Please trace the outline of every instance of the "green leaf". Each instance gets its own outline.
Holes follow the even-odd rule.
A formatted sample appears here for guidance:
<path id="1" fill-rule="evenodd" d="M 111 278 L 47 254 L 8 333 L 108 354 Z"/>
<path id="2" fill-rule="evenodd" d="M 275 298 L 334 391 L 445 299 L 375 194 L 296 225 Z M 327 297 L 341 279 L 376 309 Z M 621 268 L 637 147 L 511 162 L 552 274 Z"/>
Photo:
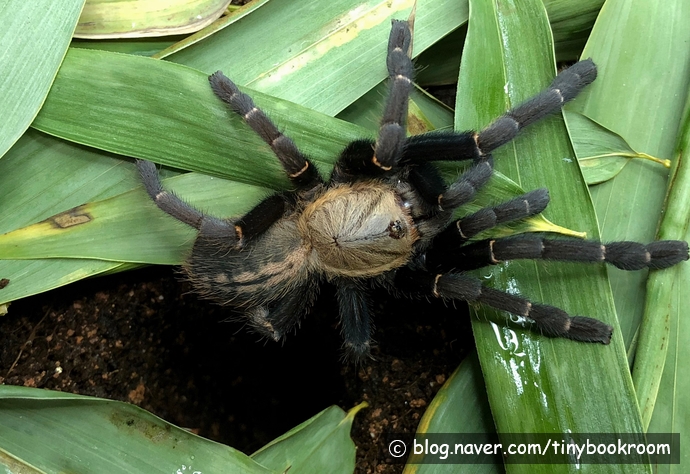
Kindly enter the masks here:
<path id="1" fill-rule="evenodd" d="M 3 112 L 3 117 L 0 123 L 0 158 L 10 148 L 29 126 L 43 103 L 66 51 L 80 12 L 85 0 L 68 0 L 57 2 L 50 0 L 37 0 L 28 2 L 23 0 L 5 0 L 0 6 L 0 49 L 2 56 L 0 63 L 0 108 Z"/>
<path id="2" fill-rule="evenodd" d="M 438 433 L 476 433 L 495 434 L 495 428 L 491 420 L 491 415 L 478 358 L 476 353 L 471 353 L 461 364 L 445 383 L 429 405 L 421 420 L 417 429 L 417 434 Z M 439 464 L 425 463 L 425 456 L 412 453 L 402 474 L 438 474 L 458 472 L 458 466 L 451 464 Z M 495 464 L 495 460 L 487 456 L 477 459 L 477 463 L 463 466 L 462 473 L 501 473 L 505 471 L 502 463 Z"/>
<path id="3" fill-rule="evenodd" d="M 221 16 L 231 0 L 88 0 L 80 17 L 74 36 L 80 38 L 100 39 L 107 38 L 126 38 L 191 33 L 207 26 Z"/>
<path id="4" fill-rule="evenodd" d="M 0 208 L 0 234 L 41 220 L 91 200 L 105 199 L 140 186 L 138 177 L 131 161 L 124 161 L 113 155 L 93 149 L 60 140 L 33 130 L 28 130 L 12 148 L 0 163 L 0 191 L 3 204 Z M 53 186 L 53 182 L 70 183 L 59 187 Z"/>
<path id="5" fill-rule="evenodd" d="M 232 11 L 220 18 L 212 24 L 193 34 L 181 39 L 173 44 L 168 45 L 151 56 L 158 59 L 164 58 L 193 44 L 198 43 L 239 20 L 244 18 L 255 10 L 266 4 L 270 0 L 254 0 L 241 6 L 231 5 L 227 8 L 233 7 Z"/>
<path id="6" fill-rule="evenodd" d="M 690 411 L 689 380 L 683 368 L 690 355 L 690 327 L 686 313 L 690 300 L 687 290 L 687 283 L 690 279 L 690 265 L 686 263 L 672 268 L 651 273 L 647 286 L 647 301 L 635 361 L 633 376 L 637 390 L 644 425 L 649 427 L 650 432 L 681 433 L 681 437 L 687 437 L 690 427 L 687 415 Z M 687 102 L 668 192 L 665 211 L 659 230 L 658 238 L 690 241 L 690 170 L 687 164 L 687 152 L 690 147 L 690 95 Z M 686 450 L 681 450 L 681 464 L 687 467 L 690 457 Z M 677 466 L 664 466 L 659 472 L 682 472 Z"/>
<path id="7" fill-rule="evenodd" d="M 480 319 L 472 323 L 497 433 L 641 432 L 641 425 L 619 330 L 615 332 L 611 346 L 594 345 L 547 338 L 497 322 L 511 318 L 507 314 L 480 308 Z M 457 129 L 481 129 L 495 118 L 548 85 L 555 72 L 550 33 L 542 5 L 537 1 L 521 1 L 517 7 L 508 1 L 488 2 L 477 1 L 471 3 L 471 15 L 459 82 L 456 122 Z M 532 126 L 513 142 L 495 153 L 495 166 L 526 189 L 547 185 L 551 195 L 551 203 L 544 214 L 564 225 L 586 231 L 591 239 L 598 237 L 596 220 L 568 138 L 567 131 L 560 117 L 552 117 Z M 603 320 L 615 326 L 615 313 L 603 265 L 528 261 L 503 264 L 487 270 L 495 287 L 565 309 L 571 314 L 588 316 Z M 510 465 L 507 472 L 566 472 L 572 467 L 565 465 L 532 466 Z M 644 465 L 625 467 L 607 466 L 610 472 L 648 472 Z"/>
<path id="8" fill-rule="evenodd" d="M 581 113 L 624 138 L 633 149 L 661 158 L 672 157 L 686 97 L 690 88 L 690 30 L 683 19 L 690 17 L 690 3 L 684 0 L 671 0 L 660 3 L 654 0 L 609 0 L 602 9 L 583 54 L 592 58 L 599 68 L 599 78 L 570 109 Z M 666 188 L 668 170 L 646 160 L 632 160 L 614 179 L 593 187 L 591 193 L 601 227 L 602 238 L 607 241 L 623 239 L 646 242 L 654 240 Z M 609 275 L 622 331 L 627 347 L 631 344 L 640 324 L 645 303 L 645 288 L 646 272 L 625 272 L 612 268 Z"/>
<path id="9" fill-rule="evenodd" d="M 59 259 L 55 258 L 46 260 L 0 260 L 0 277 L 9 280 L 9 284 L 0 291 L 0 315 L 5 314 L 8 308 L 7 303 L 18 299 L 37 294 L 97 275 L 116 271 L 122 264 L 118 262 L 108 262 L 99 260 L 73 259 Z"/>
<path id="10" fill-rule="evenodd" d="M 105 200 L 88 203 L 55 215 L 43 221 L 0 236 L 0 259 L 29 259 L 61 257 L 78 258 L 92 258 L 111 261 L 181 265 L 191 249 L 197 231 L 160 211 L 150 200 L 144 189 L 140 188 Z M 223 216 L 238 216 L 248 211 L 270 192 L 266 189 L 237 182 L 213 178 L 197 173 L 188 173 L 164 180 L 165 186 L 181 196 L 189 203 L 214 215 Z M 135 172 L 134 163 L 123 162 Z"/>
<path id="11" fill-rule="evenodd" d="M 87 40 L 73 39 L 70 46 L 75 48 L 84 49 L 92 49 L 151 57 L 162 50 L 174 44 L 184 36 L 167 36 L 165 37 L 141 38 L 135 38 L 108 40 Z"/>
<path id="12" fill-rule="evenodd" d="M 328 408 L 274 440 L 250 456 L 256 461 L 265 466 L 280 472 L 295 472 L 306 474 L 311 473 L 318 474 L 326 472 L 336 474 L 351 474 L 355 468 L 355 446 L 350 437 L 352 423 L 357 412 L 369 405 L 364 402 L 345 413 L 341 408 L 334 406 Z"/>
<path id="13" fill-rule="evenodd" d="M 33 130 L 28 130 L 0 161 L 0 213 L 0 233 L 5 233 L 28 225 L 88 201 L 107 198 L 139 186 L 139 182 L 134 169 L 129 163 L 102 152 L 65 142 Z M 116 268 L 118 263 L 97 261 L 52 259 L 31 261 L 0 260 L 0 278 L 10 279 L 9 285 L 0 291 L 0 304 L 26 296 L 38 293 Z"/>
<path id="14" fill-rule="evenodd" d="M 142 158 L 180 168 L 233 178 L 237 181 L 278 189 L 285 189 L 289 183 L 271 150 L 242 120 L 214 95 L 209 86 L 206 75 L 187 67 L 148 58 L 98 51 L 71 49 L 67 55 L 46 103 L 34 122 L 33 127 L 61 138 L 120 154 Z M 367 136 L 368 132 L 356 126 L 260 93 L 250 92 L 256 104 L 271 113 L 271 117 L 285 133 L 292 137 L 301 150 L 312 156 L 318 165 L 329 165 L 349 141 Z M 99 75 L 92 74 L 94 69 L 99 70 Z M 257 173 L 257 163 L 262 169 Z"/>
<path id="15" fill-rule="evenodd" d="M 590 0 L 574 2 L 570 0 L 545 0 L 544 4 L 546 8 L 554 40 L 557 61 L 574 60 L 578 58 L 587 39 L 590 31 L 605 0 Z"/>
<path id="16" fill-rule="evenodd" d="M 46 473 L 60 473 L 68 471 L 72 473 L 171 473 L 187 470 L 203 472 L 242 472 L 260 474 L 277 473 L 264 467 L 237 450 L 202 438 L 168 423 L 138 407 L 121 402 L 22 387 L 2 386 L 0 390 L 0 449 Z"/>
<path id="17" fill-rule="evenodd" d="M 583 0 L 576 2 L 569 0 L 543 0 L 545 5 L 553 33 L 557 61 L 572 61 L 578 59 L 604 0 Z M 461 55 L 467 28 L 463 25 L 422 53 L 415 61 L 417 73 L 416 78 L 417 82 L 425 86 L 447 84 L 454 84 L 457 80 Z"/>
<path id="18" fill-rule="evenodd" d="M 621 136 L 609 130 L 583 115 L 575 112 L 565 112 L 565 116 L 572 141 L 584 178 L 588 185 L 598 184 L 613 178 L 617 175 L 630 160 L 636 158 L 649 160 L 667 168 L 671 165 L 671 160 L 662 160 L 633 150 Z"/>
<path id="19" fill-rule="evenodd" d="M 121 402 L 24 387 L 2 386 L 0 390 L 0 465 L 9 468 L 22 467 L 10 472 L 31 472 L 60 473 L 67 469 L 73 473 L 118 472 L 164 473 L 177 472 L 237 472 L 262 474 L 291 472 L 310 473 L 326 472 L 348 474 L 354 471 L 355 447 L 349 435 L 354 417 L 367 403 L 362 403 L 346 413 L 337 406 L 330 407 L 276 439 L 249 457 L 234 449 L 199 437 L 168 423 L 138 407 Z"/>
<path id="20" fill-rule="evenodd" d="M 385 64 L 381 59 L 385 54 L 391 18 L 407 18 L 415 0 L 331 0 L 327 5 L 309 2 L 295 2 L 288 0 L 272 0 L 252 14 L 220 31 L 208 38 L 166 58 L 192 67 L 210 74 L 219 68 L 238 84 L 303 105 L 334 116 L 387 77 Z M 420 4 L 417 10 L 414 47 L 416 55 L 465 22 L 467 17 L 467 3 L 452 0 L 437 0 Z M 241 52 L 242 60 L 238 61 L 237 52 Z"/>

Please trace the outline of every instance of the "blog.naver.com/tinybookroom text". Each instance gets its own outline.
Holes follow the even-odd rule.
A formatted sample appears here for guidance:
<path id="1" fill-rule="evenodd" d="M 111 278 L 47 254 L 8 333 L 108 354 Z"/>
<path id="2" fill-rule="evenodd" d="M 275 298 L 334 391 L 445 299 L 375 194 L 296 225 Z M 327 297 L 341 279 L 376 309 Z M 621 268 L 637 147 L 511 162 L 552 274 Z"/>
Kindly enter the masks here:
<path id="1" fill-rule="evenodd" d="M 498 462 L 516 464 L 644 464 L 680 464 L 680 433 L 570 433 L 566 434 L 544 433 L 512 433 L 499 435 L 484 433 L 460 433 L 392 434 L 387 437 L 387 458 L 390 463 L 405 462 L 415 464 L 477 464 Z"/>

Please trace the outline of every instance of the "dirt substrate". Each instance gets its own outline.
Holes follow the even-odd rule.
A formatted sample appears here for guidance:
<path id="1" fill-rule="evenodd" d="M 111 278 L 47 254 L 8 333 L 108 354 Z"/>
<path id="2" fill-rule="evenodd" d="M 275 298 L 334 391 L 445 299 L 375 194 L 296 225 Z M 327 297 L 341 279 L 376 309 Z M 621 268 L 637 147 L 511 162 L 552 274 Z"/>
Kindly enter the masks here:
<path id="1" fill-rule="evenodd" d="M 384 436 L 391 432 L 413 432 L 430 401 L 471 345 L 471 329 L 465 308 L 449 309 L 437 301 L 389 301 L 385 295 L 377 295 L 373 302 L 376 309 L 375 359 L 358 366 L 343 361 L 336 306 L 332 292 L 326 288 L 299 331 L 282 344 L 257 341 L 257 335 L 248 332 L 240 321 L 227 321 L 233 314 L 228 310 L 198 299 L 170 268 L 158 267 L 90 280 L 11 304 L 9 315 L 0 318 L 0 383 L 38 387 L 132 402 L 177 425 L 249 453 L 333 403 L 347 410 L 365 399 L 371 406 L 358 414 L 351 433 L 357 447 L 357 473 L 401 472 L 402 466 L 385 463 Z"/>

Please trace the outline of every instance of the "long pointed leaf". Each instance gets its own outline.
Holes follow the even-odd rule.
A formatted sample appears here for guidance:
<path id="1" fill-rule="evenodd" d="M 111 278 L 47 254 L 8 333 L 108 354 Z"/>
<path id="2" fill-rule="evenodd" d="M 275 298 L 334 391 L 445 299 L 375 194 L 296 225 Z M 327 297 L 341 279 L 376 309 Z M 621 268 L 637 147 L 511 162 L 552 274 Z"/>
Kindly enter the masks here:
<path id="1" fill-rule="evenodd" d="M 231 0 L 173 0 L 159 1 L 151 0 L 147 1 L 131 0 L 89 0 L 84 8 L 75 32 L 75 37 L 96 39 L 111 38 L 126 38 L 180 34 L 194 32 L 208 25 L 221 16 Z"/>
<path id="2" fill-rule="evenodd" d="M 311 473 L 318 474 L 325 472 L 336 474 L 351 474 L 355 467 L 355 446 L 350 437 L 351 426 L 357 412 L 366 407 L 367 403 L 362 403 L 346 413 L 339 407 L 333 406 L 328 408 L 274 440 L 250 456 L 263 465 L 281 472 L 293 471 L 307 474 Z"/>
<path id="3" fill-rule="evenodd" d="M 330 115 L 335 115 L 387 77 L 385 64 L 381 61 L 390 27 L 390 18 L 407 18 L 413 5 L 414 0 L 330 0 L 327 8 L 319 1 L 295 2 L 288 0 L 272 0 L 249 17 L 226 28 L 206 40 L 165 58 L 210 73 L 220 69 L 239 84 L 304 105 Z M 436 0 L 429 2 L 420 2 L 416 11 L 417 25 L 414 46 L 416 55 L 467 20 L 467 3 L 453 0 Z M 239 51 L 246 60 L 239 62 L 235 59 Z"/>
<path id="4" fill-rule="evenodd" d="M 128 163 L 102 152 L 65 142 L 33 130 L 28 130 L 7 153 L 0 163 L 0 233 L 5 233 L 25 226 L 91 200 L 103 199 L 140 186 L 135 171 Z M 25 260 L 20 261 L 2 259 L 0 263 L 0 278 L 9 279 L 9 284 L 0 291 L 0 304 L 45 291 L 97 274 L 117 268 L 120 263 L 75 259 Z"/>
<path id="5" fill-rule="evenodd" d="M 0 158 L 9 149 L 28 127 L 44 101 L 66 51 L 85 0 L 68 0 L 57 2 L 50 0 L 37 0 L 29 2 L 22 0 L 8 0 L 0 4 L 0 50 L 2 54 L 0 62 L 0 109 L 4 115 L 0 123 Z"/>
<path id="6" fill-rule="evenodd" d="M 672 158 L 685 101 L 690 85 L 690 31 L 684 19 L 690 17 L 690 3 L 684 0 L 672 0 L 661 3 L 654 0 L 608 0 L 600 13 L 582 57 L 591 57 L 600 67 L 600 77 L 570 109 L 580 112 L 620 135 L 636 150 L 663 159 Z M 634 160 L 627 165 L 616 178 L 593 188 L 592 197 L 599 219 L 603 239 L 608 241 L 626 239 L 648 242 L 654 239 L 666 188 L 668 170 L 645 160 Z M 644 306 L 646 272 L 626 272 L 612 268 L 609 273 L 617 311 L 626 344 L 630 345 L 640 323 Z"/>
<path id="7" fill-rule="evenodd" d="M 59 137 L 128 156 L 134 156 L 177 167 L 224 176 L 232 176 L 235 180 L 279 189 L 287 187 L 289 183 L 271 150 L 246 124 L 212 93 L 205 74 L 183 66 L 151 59 L 99 51 L 72 49 L 68 54 L 45 105 L 33 124 L 35 128 Z M 271 111 L 271 117 L 297 144 L 305 153 L 314 155 L 316 163 L 331 163 L 348 141 L 367 136 L 367 132 L 359 127 L 259 93 L 251 92 L 258 106 Z M 95 68 L 100 75 L 92 74 Z"/>
<path id="8" fill-rule="evenodd" d="M 189 469 L 204 472 L 245 472 L 249 474 L 269 474 L 277 472 L 262 466 L 237 450 L 199 437 L 168 423 L 138 407 L 121 402 L 28 388 L 3 386 L 0 390 L 0 448 L 48 473 L 72 472 L 77 473 L 172 473 Z"/>
<path id="9" fill-rule="evenodd" d="M 690 328 L 686 310 L 690 304 L 690 296 L 687 291 L 690 280 L 690 266 L 686 263 L 667 270 L 652 273 L 647 284 L 648 297 L 634 366 L 633 377 L 637 390 L 644 425 L 649 427 L 649 432 L 665 432 L 680 433 L 684 440 L 690 432 L 690 421 L 687 415 L 690 411 L 690 381 L 684 368 L 685 362 L 690 356 Z M 690 95 L 687 101 L 681 134 L 664 215 L 659 230 L 659 238 L 690 241 L 690 167 L 688 167 L 687 152 L 690 148 Z M 686 450 L 682 450 L 682 466 L 688 466 L 690 456 Z M 667 472 L 682 472 L 677 466 L 666 466 L 663 470 Z"/>
<path id="10" fill-rule="evenodd" d="M 641 427 L 620 334 L 617 330 L 611 347 L 550 339 L 485 320 L 500 321 L 508 315 L 481 308 L 481 319 L 473 324 L 493 415 L 499 432 L 557 433 L 610 432 L 641 432 Z M 457 129 L 481 128 L 506 110 L 548 85 L 555 69 L 548 25 L 540 2 L 525 0 L 514 4 L 504 1 L 472 3 L 469 29 L 461 70 L 456 121 Z M 534 126 L 495 155 L 495 166 L 527 189 L 547 185 L 553 198 L 545 214 L 576 229 L 587 231 L 589 238 L 597 238 L 597 223 L 562 120 L 556 116 Z M 496 287 L 563 308 L 572 314 L 594 317 L 615 325 L 615 314 L 603 266 L 534 262 L 514 262 L 491 268 L 489 272 Z M 567 465 L 532 466 L 510 465 L 508 472 L 564 472 L 570 469 Z M 609 466 L 611 472 L 646 472 L 643 466 L 621 468 Z"/>

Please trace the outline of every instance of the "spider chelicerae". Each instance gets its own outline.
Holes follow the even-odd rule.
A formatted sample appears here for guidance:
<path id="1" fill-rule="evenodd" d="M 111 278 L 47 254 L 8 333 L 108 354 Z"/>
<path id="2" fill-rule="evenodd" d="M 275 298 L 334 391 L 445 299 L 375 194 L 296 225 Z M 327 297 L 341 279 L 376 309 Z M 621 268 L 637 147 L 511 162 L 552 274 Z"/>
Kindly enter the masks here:
<path id="1" fill-rule="evenodd" d="M 503 115 L 482 131 L 431 133 L 407 137 L 405 125 L 414 69 L 409 56 L 411 34 L 408 22 L 393 21 L 388 45 L 387 64 L 390 77 L 390 90 L 376 141 L 365 139 L 350 142 L 340 155 L 329 178 L 325 180 L 309 160 L 235 84 L 218 71 L 208 78 L 215 94 L 232 108 L 272 148 L 296 190 L 273 194 L 240 218 L 222 219 L 202 213 L 163 188 L 154 163 L 138 160 L 137 165 L 147 191 L 159 209 L 200 231 L 184 270 L 197 291 L 208 298 L 244 311 L 250 324 L 260 333 L 277 341 L 293 329 L 315 300 L 321 283 L 335 284 L 345 349 L 356 358 L 370 353 L 372 316 L 367 304 L 369 290 L 382 286 L 393 295 L 426 296 L 480 303 L 531 319 L 541 334 L 587 342 L 609 343 L 613 327 L 593 318 L 568 315 L 565 311 L 485 286 L 467 271 L 514 259 L 548 259 L 565 261 L 606 262 L 625 270 L 666 268 L 688 259 L 688 243 L 681 241 L 659 241 L 646 245 L 634 242 L 601 243 L 597 241 L 546 237 L 530 233 L 501 238 L 470 240 L 473 236 L 498 225 L 532 216 L 544 210 L 550 200 L 546 188 L 533 191 L 454 221 L 453 214 L 458 207 L 471 201 L 493 174 L 491 151 L 513 139 L 522 128 L 557 111 L 597 77 L 593 61 L 583 60 L 561 72 L 547 89 Z M 472 160 L 471 167 L 448 186 L 432 162 Z"/>

